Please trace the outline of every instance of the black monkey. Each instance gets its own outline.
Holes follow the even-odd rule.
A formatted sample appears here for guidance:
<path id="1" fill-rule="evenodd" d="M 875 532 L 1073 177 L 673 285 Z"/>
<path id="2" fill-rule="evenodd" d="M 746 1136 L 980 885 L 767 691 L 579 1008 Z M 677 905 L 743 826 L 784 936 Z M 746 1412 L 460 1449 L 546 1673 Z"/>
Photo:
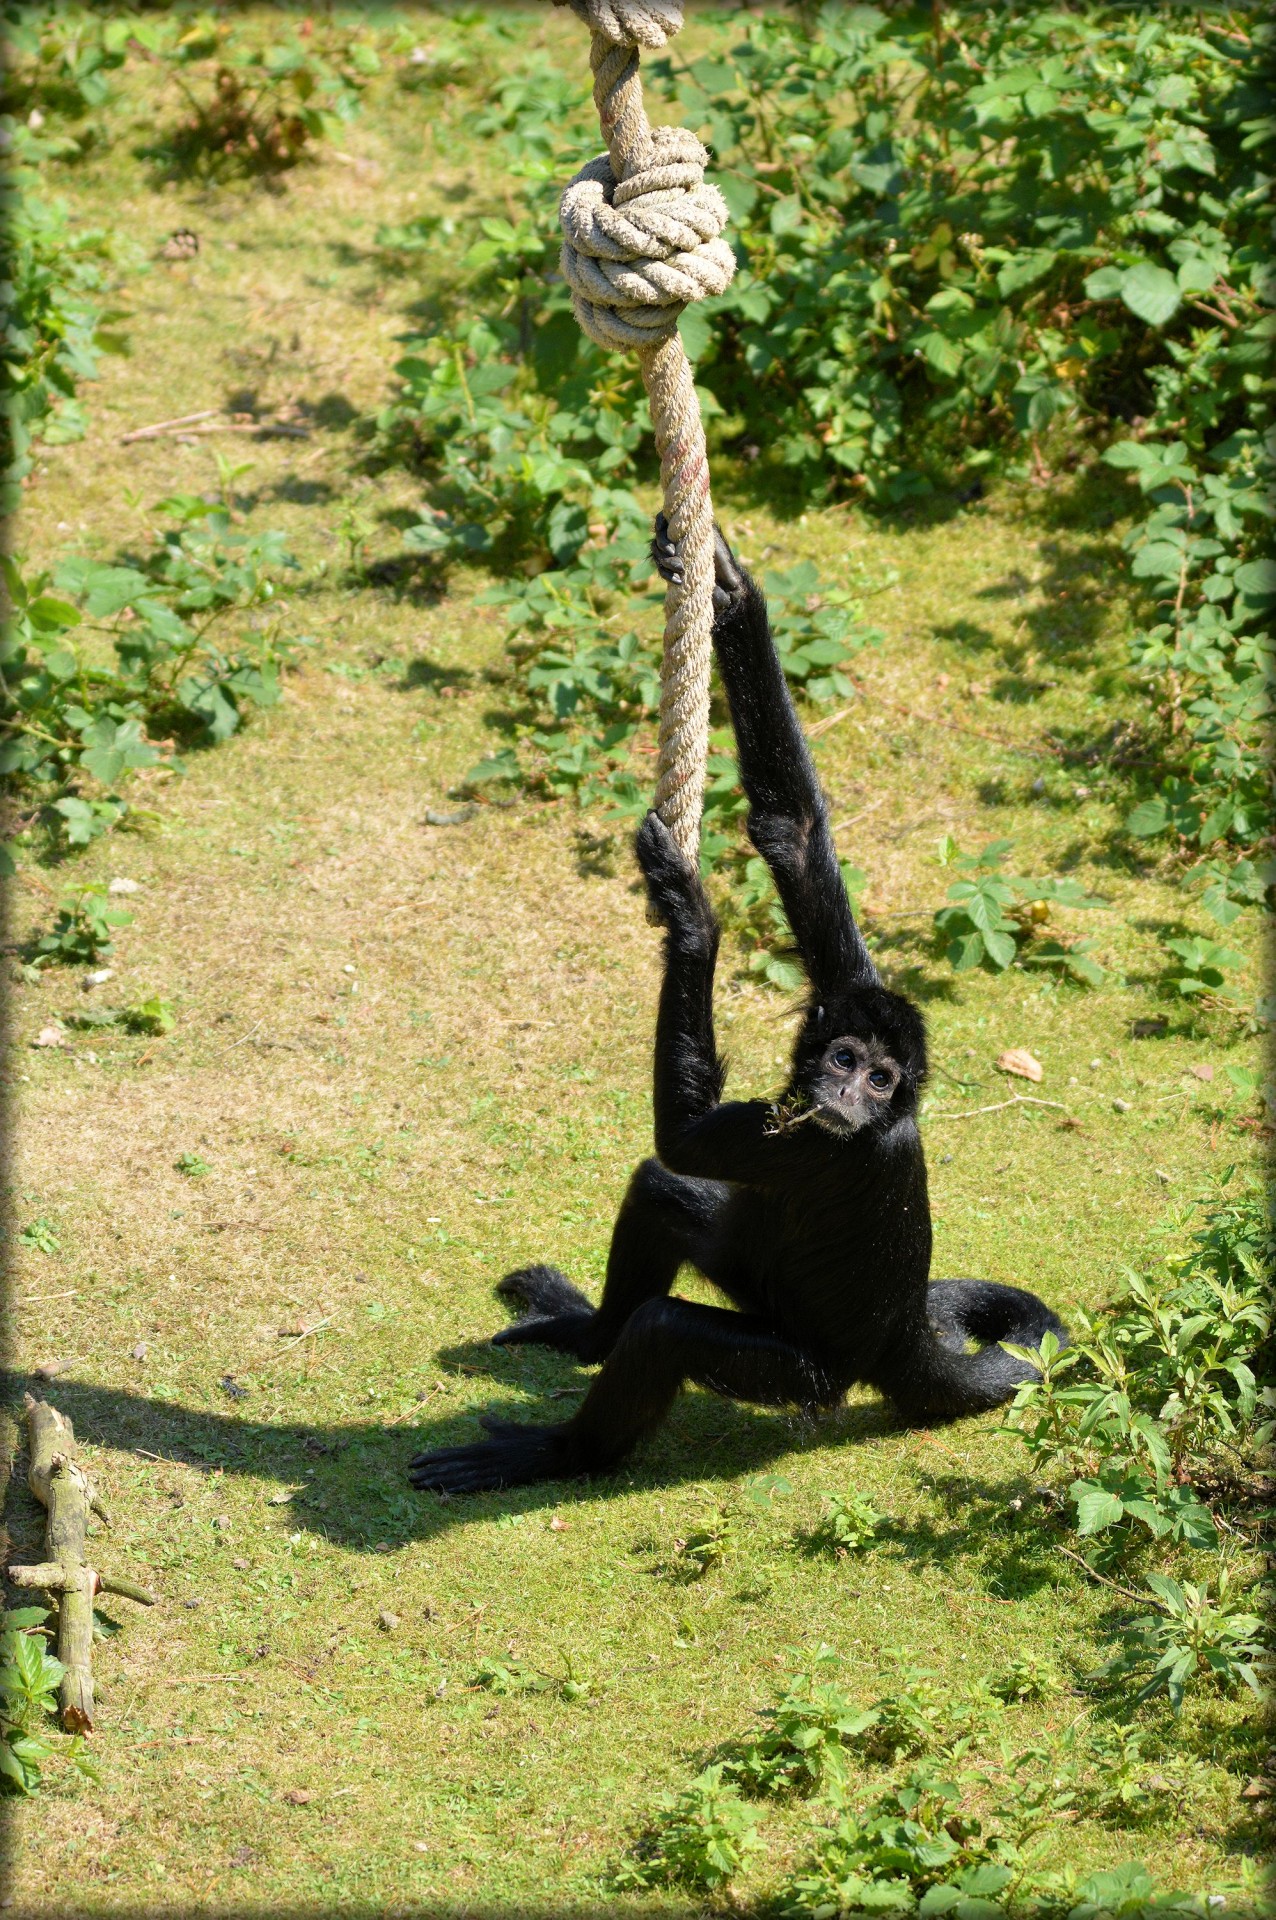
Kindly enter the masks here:
<path id="1" fill-rule="evenodd" d="M 750 1403 L 830 1408 L 855 1381 L 873 1384 L 908 1424 L 938 1423 L 997 1406 L 1036 1371 L 995 1344 L 1006 1339 L 1035 1348 L 1048 1330 L 1066 1339 L 1060 1320 L 1030 1291 L 974 1279 L 928 1282 L 932 1235 L 917 1105 L 927 1068 L 924 1019 L 910 1001 L 884 987 L 851 913 L 815 773 L 772 641 L 764 597 L 718 534 L 713 640 L 733 719 L 751 840 L 769 865 L 809 976 L 810 994 L 780 1101 L 722 1102 L 724 1071 L 715 1048 L 711 999 L 719 929 L 700 880 L 653 812 L 637 834 L 636 853 L 667 941 L 653 1064 L 656 1155 L 637 1167 L 615 1225 L 602 1298 L 597 1308 L 556 1269 L 538 1265 L 509 1274 L 496 1289 L 528 1312 L 495 1336 L 496 1344 L 538 1342 L 602 1366 L 577 1413 L 562 1425 L 534 1426 L 487 1419 L 488 1440 L 420 1455 L 410 1467 L 414 1485 L 457 1494 L 609 1469 L 661 1421 L 686 1380 Z M 693 1265 L 733 1302 L 735 1310 L 689 1303 L 670 1292 L 683 1263 Z M 666 579 L 678 575 L 678 556 L 660 516 L 652 554 Z"/>

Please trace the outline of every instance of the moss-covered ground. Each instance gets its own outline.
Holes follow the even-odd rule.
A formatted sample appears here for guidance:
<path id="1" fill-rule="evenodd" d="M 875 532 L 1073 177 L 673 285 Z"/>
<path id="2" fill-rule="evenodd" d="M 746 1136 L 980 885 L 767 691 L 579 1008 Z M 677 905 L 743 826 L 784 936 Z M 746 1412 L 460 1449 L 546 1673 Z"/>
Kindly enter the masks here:
<path id="1" fill-rule="evenodd" d="M 369 563 L 395 555 L 412 479 L 363 471 L 362 425 L 381 403 L 423 283 L 379 264 L 375 228 L 444 203 L 461 223 L 490 205 L 469 90 L 414 94 L 388 69 L 335 149 L 267 189 L 166 180 L 135 149 L 173 102 L 141 65 L 121 80 L 107 143 L 50 181 L 84 219 L 118 227 L 148 256 L 179 226 L 199 233 L 200 255 L 128 281 L 130 350 L 91 389 L 87 441 L 45 453 L 18 535 L 34 562 L 70 549 L 108 559 L 138 542 L 140 506 L 218 485 L 214 448 L 249 466 L 233 485 L 247 525 L 285 529 L 298 559 L 285 618 L 311 640 L 278 708 L 140 795 L 155 819 L 76 858 L 75 875 L 137 880 L 112 992 L 171 999 L 177 1025 L 160 1040 L 105 1032 L 33 1049 L 50 1016 L 84 1003 L 74 974 L 11 987 L 14 1217 L 51 1222 L 58 1250 L 21 1252 L 9 1312 L 17 1378 L 47 1361 L 117 1522 L 100 1559 L 160 1589 L 154 1612 L 112 1604 L 122 1630 L 99 1643 L 101 1787 L 51 1780 L 14 1818 L 13 1910 L 32 1915 L 339 1911 L 551 1914 L 624 1905 L 599 1889 L 636 1825 L 767 1704 L 792 1646 L 834 1645 L 857 1698 L 883 1691 L 908 1649 L 956 1695 L 1027 1647 L 1058 1663 L 1075 1690 L 1015 1711 L 1015 1738 L 1049 1740 L 1090 1709 L 1081 1687 L 1123 1605 L 1012 1515 L 1029 1459 L 994 1416 L 935 1433 L 900 1432 L 868 1393 L 813 1424 L 692 1394 L 615 1478 L 442 1503 L 406 1486 L 413 1453 L 475 1433 L 478 1414 L 570 1407 L 583 1378 L 565 1359 L 485 1344 L 504 1317 L 490 1287 L 512 1265 L 549 1258 L 596 1290 L 627 1172 L 650 1148 L 649 1062 L 658 960 L 622 832 L 565 804 L 486 806 L 456 826 L 425 823 L 485 751 L 507 703 L 499 623 L 476 571 L 414 590 L 348 571 L 342 525 L 370 519 Z M 859 658 L 863 695 L 817 742 L 843 849 L 868 875 L 863 911 L 884 965 L 924 1000 L 938 1069 L 927 1125 L 939 1272 L 1030 1284 L 1062 1312 L 1109 1298 L 1121 1269 L 1154 1253 L 1166 1216 L 1255 1143 L 1221 1068 L 1251 1059 L 1240 1027 L 1162 997 L 1166 934 L 1209 925 L 1119 831 L 1130 790 L 1106 751 L 1118 722 L 1146 718 L 1121 676 L 1130 624 L 1118 551 L 1125 497 L 1082 473 L 878 521 L 846 508 L 781 514 L 725 467 L 719 509 L 746 560 L 784 565 L 809 555 L 832 581 L 897 576 L 872 604 L 885 644 Z M 1087 918 L 1110 975 L 1091 993 L 1024 972 L 953 975 L 934 948 L 930 917 L 951 882 L 935 851 L 946 833 L 967 850 L 1012 835 L 1020 870 L 1075 874 L 1106 903 Z M 1049 1842 L 1058 1863 L 1142 1859 L 1173 1886 L 1226 1884 L 1248 1833 L 1232 1706 L 1206 1700 L 1173 1737 L 1199 1764 L 1162 1819 L 1139 1831 L 1062 1820 Z M 726 952 L 717 1000 L 735 1090 L 779 1084 L 792 1011 Z M 310 436 L 120 442 L 131 428 L 207 408 L 271 411 L 289 402 Z M 799 1549 L 827 1491 L 867 1493 L 892 1524 L 872 1552 L 841 1561 Z M 497 1696 L 469 1685 L 481 1657 L 510 1655 L 590 1683 L 586 1697 Z M 809 1848 L 813 1811 L 802 1802 L 767 1810 L 765 1852 L 739 1883 L 742 1898 L 768 1887 Z M 698 1581 L 678 1578 L 676 1544 L 718 1507 L 735 1515 L 732 1552 Z M 44 926 L 67 874 L 23 860 L 10 937 Z M 1026 1046 L 1043 1062 L 1042 1107 L 1011 1106 L 996 1055 Z M 39 1512 L 16 1481 L 8 1507 L 15 1558 L 39 1542 Z M 557 13 L 527 26 L 585 71 L 580 27 Z M 773 1472 L 791 1487 L 755 1505 L 748 1483 Z M 682 1896 L 649 1894 L 635 1908 L 681 1911 Z"/>

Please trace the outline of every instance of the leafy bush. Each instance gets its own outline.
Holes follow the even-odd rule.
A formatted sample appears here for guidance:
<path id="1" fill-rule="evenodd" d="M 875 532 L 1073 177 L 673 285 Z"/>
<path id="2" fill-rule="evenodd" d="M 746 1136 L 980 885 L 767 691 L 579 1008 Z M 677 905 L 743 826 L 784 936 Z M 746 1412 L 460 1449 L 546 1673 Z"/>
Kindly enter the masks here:
<path id="1" fill-rule="evenodd" d="M 117 791 L 131 771 L 164 763 L 181 771 L 172 751 L 179 737 L 196 744 L 221 742 L 239 727 L 246 707 L 268 707 L 280 698 L 280 672 L 294 644 L 282 635 L 279 616 L 262 622 L 275 597 L 277 572 L 295 565 L 279 534 L 234 531 L 225 508 L 188 496 L 175 496 L 160 507 L 173 521 L 135 565 L 109 565 L 71 556 L 49 573 L 27 577 L 19 560 L 2 560 L 9 615 L 0 648 L 6 744 L 0 748 L 0 768 L 47 809 L 49 829 L 72 845 L 84 844 L 118 820 L 125 809 Z M 233 640 L 222 635 L 231 621 L 239 628 Z"/>
<path id="2" fill-rule="evenodd" d="M 682 322 L 718 455 L 738 456 L 752 484 L 892 503 L 996 464 L 1042 479 L 1052 458 L 1088 459 L 1087 442 L 1142 489 L 1128 545 L 1134 585 L 1152 596 L 1157 621 L 1138 635 L 1133 658 L 1162 719 L 1148 798 L 1131 815 L 1129 831 L 1204 851 L 1230 842 L 1248 873 L 1268 802 L 1260 733 L 1270 676 L 1261 622 L 1276 600 L 1276 576 L 1258 550 L 1270 510 L 1267 355 L 1274 321 L 1262 209 L 1271 128 L 1261 82 L 1271 29 L 1242 33 L 1209 13 L 1148 18 L 1125 11 L 986 10 L 963 17 L 959 33 L 935 10 L 825 7 L 812 22 L 776 14 L 740 20 L 719 49 L 687 63 L 678 47 L 644 69 L 712 144 L 741 269 L 724 295 L 690 309 Z M 548 60 L 523 59 L 481 112 L 481 129 L 504 138 L 506 171 L 528 182 L 522 206 L 481 222 L 437 332 L 409 345 L 399 398 L 380 417 L 384 448 L 421 464 L 432 503 L 408 543 L 432 558 L 526 553 L 553 566 L 544 596 L 602 582 L 612 542 L 643 537 L 632 486 L 650 467 L 646 416 L 633 366 L 580 340 L 557 269 L 556 195 L 593 138 L 582 92 Z M 1007 908 L 1081 904 L 1047 892 L 1002 899 L 975 873 L 944 926 L 967 964 L 1007 965 L 1011 950 L 1093 985 L 1102 974 L 1087 941 L 1036 937 Z M 608 728 L 584 735 L 597 696 L 581 679 L 570 745 L 543 725 L 531 740 L 555 765 L 550 790 L 639 802 L 644 788 Z M 380 236 L 391 258 L 417 247 L 456 248 L 453 224 L 434 215 Z M 840 662 L 821 658 L 804 680 L 813 693 L 836 688 Z"/>
<path id="3" fill-rule="evenodd" d="M 28 168 L 17 167 L 6 184 L 1 254 L 6 290 L 0 390 L 0 464 L 3 470 L 2 511 L 14 512 L 33 465 L 34 444 L 66 444 L 83 438 L 87 420 L 77 394 L 81 382 L 95 378 L 101 353 L 121 350 L 122 341 L 110 324 L 121 316 L 106 307 L 113 244 L 102 230 L 72 226 L 64 202 L 44 200 L 32 191 Z"/>
<path id="4" fill-rule="evenodd" d="M 205 12 L 164 45 L 160 52 L 186 109 L 178 123 L 165 136 L 157 152 L 208 176 L 230 172 L 277 173 L 292 167 L 358 112 L 360 91 L 380 68 L 380 59 L 371 37 L 335 23 L 317 26 L 308 19 L 295 34 L 264 47 L 249 44 L 240 25 Z"/>
<path id="5" fill-rule="evenodd" d="M 926 1770 L 911 1772 L 903 1783 L 880 1796 L 867 1811 L 845 1810 L 821 1844 L 815 1862 L 792 1879 L 780 1899 L 783 1913 L 825 1915 L 862 1911 L 918 1912 L 926 1916 L 950 1913 L 958 1920 L 991 1920 L 1004 1909 L 992 1902 L 1020 1879 L 1023 1870 L 1016 1848 L 1000 1835 L 984 1836 L 980 1821 L 962 1812 L 958 1785 Z"/>
<path id="6" fill-rule="evenodd" d="M 1132 1521 L 1156 1538 L 1171 1535 L 1197 1546 L 1216 1544 L 1214 1524 L 1197 1488 L 1206 1484 L 1225 1492 L 1237 1470 L 1270 1439 L 1272 1393 L 1258 1384 L 1259 1352 L 1269 1336 L 1273 1245 L 1263 1195 L 1251 1188 L 1231 1198 L 1223 1191 L 1171 1223 L 1172 1231 L 1197 1222 L 1185 1251 L 1167 1256 L 1158 1274 L 1127 1274 L 1118 1300 L 1093 1317 L 1077 1312 L 1075 1345 L 1061 1352 L 1051 1335 L 1042 1344 L 1042 1379 L 1019 1388 L 1008 1422 L 1044 1474 L 1071 1481 L 1069 1493 L 1083 1535 L 1116 1530 L 1118 1546 L 1137 1538 Z"/>

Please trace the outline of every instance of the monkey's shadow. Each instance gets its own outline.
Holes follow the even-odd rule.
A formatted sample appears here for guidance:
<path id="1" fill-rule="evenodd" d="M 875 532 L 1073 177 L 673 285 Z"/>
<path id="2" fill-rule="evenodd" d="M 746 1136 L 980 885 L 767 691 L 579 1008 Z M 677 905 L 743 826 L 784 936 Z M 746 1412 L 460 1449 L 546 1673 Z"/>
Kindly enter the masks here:
<path id="1" fill-rule="evenodd" d="M 892 1415 L 882 1402 L 858 1403 L 815 1416 L 745 1406 L 694 1388 L 681 1395 L 664 1426 L 611 1474 L 576 1480 L 562 1480 L 451 1499 L 412 1490 L 405 1474 L 417 1453 L 480 1439 L 481 1412 L 543 1424 L 569 1417 L 592 1376 L 566 1361 L 537 1354 L 535 1366 L 508 1373 L 485 1366 L 494 1384 L 524 1385 L 527 1398 L 504 1395 L 431 1421 L 424 1406 L 419 1420 L 392 1426 L 371 1419 L 329 1424 L 256 1420 L 247 1414 L 185 1407 L 124 1390 L 61 1379 L 52 1390 L 11 1373 L 3 1376 L 6 1404 L 20 1410 L 22 1389 L 51 1394 L 85 1446 L 142 1454 L 211 1474 L 242 1475 L 297 1489 L 286 1503 L 270 1508 L 293 1530 L 303 1528 L 358 1551 L 387 1550 L 415 1540 L 435 1539 L 456 1526 L 508 1512 L 533 1512 L 621 1497 L 635 1491 L 732 1478 L 760 1471 L 780 1459 L 830 1445 L 861 1444 L 895 1430 Z M 10 1524 L 21 1535 L 33 1529 L 25 1488 L 15 1475 L 9 1494 Z M 448 1350 L 438 1357 L 454 1371 L 494 1351 L 476 1344 Z"/>

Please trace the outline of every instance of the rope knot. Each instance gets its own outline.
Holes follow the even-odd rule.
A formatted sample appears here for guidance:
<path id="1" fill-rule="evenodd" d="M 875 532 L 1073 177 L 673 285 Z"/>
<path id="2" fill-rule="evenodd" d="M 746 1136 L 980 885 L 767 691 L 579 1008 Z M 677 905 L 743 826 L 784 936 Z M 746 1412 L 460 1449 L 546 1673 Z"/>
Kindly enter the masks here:
<path id="1" fill-rule="evenodd" d="M 736 269 L 733 250 L 721 236 L 729 214 L 720 191 L 703 179 L 708 152 L 687 128 L 651 128 L 648 151 L 625 179 L 617 182 L 609 154 L 602 154 L 582 168 L 561 196 L 560 219 L 564 237 L 561 262 L 579 324 L 598 345 L 614 349 L 650 348 L 674 335 L 680 314 L 689 303 L 724 292 Z"/>
<path id="2" fill-rule="evenodd" d="M 638 45 L 653 51 L 659 49 L 680 30 L 683 24 L 683 0 L 555 0 L 555 4 L 566 5 L 595 33 L 616 45 Z"/>

